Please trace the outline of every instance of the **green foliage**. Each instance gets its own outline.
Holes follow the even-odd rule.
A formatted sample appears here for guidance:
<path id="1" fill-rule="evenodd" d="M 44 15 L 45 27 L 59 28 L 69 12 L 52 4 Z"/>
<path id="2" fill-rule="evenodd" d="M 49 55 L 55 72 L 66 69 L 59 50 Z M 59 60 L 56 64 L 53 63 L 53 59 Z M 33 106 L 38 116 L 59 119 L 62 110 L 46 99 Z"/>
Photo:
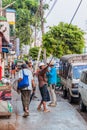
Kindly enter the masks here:
<path id="1" fill-rule="evenodd" d="M 35 26 L 35 15 L 38 8 L 39 4 L 38 0 L 17 0 L 16 1 L 13 5 L 12 4 L 10 8 L 15 9 L 16 11 L 16 36 L 20 38 L 20 41 L 21 45 L 24 44 L 30 44 L 31 38 L 32 32 L 33 34 L 32 27 Z M 3 7 L 4 7 L 9 4 L 13 2 L 14 1 L 16 0 L 4 0 L 3 1 Z"/>
<path id="2" fill-rule="evenodd" d="M 29 53 L 29 57 L 32 57 L 33 60 L 37 60 L 38 54 L 40 47 L 34 47 L 30 49 Z M 43 47 L 41 53 L 40 57 L 41 61 L 43 58 L 43 52 L 44 54 L 43 49 L 44 49 Z M 48 57 L 50 54 L 47 52 L 46 56 Z"/>
<path id="3" fill-rule="evenodd" d="M 23 55 L 23 59 L 24 61 L 28 61 L 29 57 L 28 55 Z"/>
<path id="4" fill-rule="evenodd" d="M 39 49 L 39 47 L 34 47 L 32 48 L 31 48 L 29 52 L 29 56 L 32 57 L 33 60 L 37 60 Z"/>
<path id="5" fill-rule="evenodd" d="M 57 57 L 61 57 L 62 55 L 69 54 L 78 53 L 76 54 L 82 53 L 82 52 L 84 45 L 84 33 L 81 29 L 74 25 L 69 25 L 66 23 L 61 22 L 59 25 L 52 27 L 50 27 L 50 29 L 43 37 L 43 44 L 46 49 L 47 49 L 47 52 L 52 54 Z"/>

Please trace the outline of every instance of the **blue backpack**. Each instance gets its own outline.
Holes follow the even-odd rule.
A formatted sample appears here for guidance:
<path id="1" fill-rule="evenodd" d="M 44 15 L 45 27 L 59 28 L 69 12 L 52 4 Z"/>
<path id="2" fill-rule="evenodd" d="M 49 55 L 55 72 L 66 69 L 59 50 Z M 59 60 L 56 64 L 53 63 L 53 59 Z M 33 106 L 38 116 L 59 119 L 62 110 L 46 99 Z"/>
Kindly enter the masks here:
<path id="1" fill-rule="evenodd" d="M 22 69 L 23 75 L 23 79 L 22 80 L 18 82 L 18 89 L 22 89 L 28 87 L 29 85 L 29 76 L 24 74 L 24 71 Z"/>

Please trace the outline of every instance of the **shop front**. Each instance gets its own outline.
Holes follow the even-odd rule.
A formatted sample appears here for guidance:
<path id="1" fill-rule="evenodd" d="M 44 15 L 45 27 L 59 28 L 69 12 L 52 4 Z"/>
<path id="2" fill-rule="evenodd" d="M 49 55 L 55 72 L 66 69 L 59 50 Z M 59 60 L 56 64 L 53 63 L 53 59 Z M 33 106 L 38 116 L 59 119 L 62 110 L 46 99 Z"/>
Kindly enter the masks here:
<path id="1" fill-rule="evenodd" d="M 8 60 L 9 46 L 8 41 L 7 41 L 2 32 L 0 32 L 0 81 L 1 79 L 1 78 L 5 76 L 5 66 L 8 65 Z"/>

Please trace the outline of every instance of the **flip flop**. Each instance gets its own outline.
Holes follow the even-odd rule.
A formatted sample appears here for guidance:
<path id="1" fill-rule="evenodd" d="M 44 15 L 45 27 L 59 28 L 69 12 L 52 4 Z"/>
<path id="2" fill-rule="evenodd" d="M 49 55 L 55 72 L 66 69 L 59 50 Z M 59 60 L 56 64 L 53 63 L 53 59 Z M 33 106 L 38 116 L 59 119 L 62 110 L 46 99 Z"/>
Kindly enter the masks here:
<path id="1" fill-rule="evenodd" d="M 38 111 L 42 111 L 42 108 L 37 108 Z"/>
<path id="2" fill-rule="evenodd" d="M 45 113 L 50 112 L 50 111 L 51 110 L 48 109 L 44 110 Z"/>

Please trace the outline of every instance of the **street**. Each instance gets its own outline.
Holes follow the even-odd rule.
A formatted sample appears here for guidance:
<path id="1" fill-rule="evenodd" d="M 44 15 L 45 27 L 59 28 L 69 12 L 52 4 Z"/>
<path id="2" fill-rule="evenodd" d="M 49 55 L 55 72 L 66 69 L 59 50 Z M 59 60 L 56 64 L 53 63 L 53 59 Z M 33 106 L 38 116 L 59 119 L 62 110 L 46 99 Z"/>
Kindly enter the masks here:
<path id="1" fill-rule="evenodd" d="M 87 130 L 87 26 L 85 25 L 87 20 L 86 10 L 87 8 L 86 0 L 82 1 L 83 0 L 75 1 L 71 0 L 66 0 L 65 3 L 57 0 L 0 0 L 0 130 Z M 79 103 L 73 103 L 73 101 L 77 101 L 77 99 Z M 43 104 L 43 109 L 41 108 Z M 32 94 L 33 96 L 29 95 Z"/>
<path id="2" fill-rule="evenodd" d="M 11 115 L 10 119 L 0 119 L 0 122 L 11 122 L 16 125 L 16 130 L 41 130 L 71 130 L 87 130 L 87 123 L 77 110 L 76 111 L 77 107 L 74 104 L 74 106 L 68 103 L 69 102 L 61 97 L 61 92 L 58 92 L 57 95 L 57 106 L 55 107 L 49 107 L 49 108 L 51 112 L 47 113 L 44 113 L 42 110 L 41 112 L 37 111 L 37 107 L 40 99 L 40 97 L 38 93 L 38 98 L 33 99 L 30 105 L 30 116 L 26 118 L 23 118 L 22 115 L 23 115 L 22 106 L 20 98 L 20 95 L 13 91 L 13 108 L 14 110 L 12 116 Z"/>

